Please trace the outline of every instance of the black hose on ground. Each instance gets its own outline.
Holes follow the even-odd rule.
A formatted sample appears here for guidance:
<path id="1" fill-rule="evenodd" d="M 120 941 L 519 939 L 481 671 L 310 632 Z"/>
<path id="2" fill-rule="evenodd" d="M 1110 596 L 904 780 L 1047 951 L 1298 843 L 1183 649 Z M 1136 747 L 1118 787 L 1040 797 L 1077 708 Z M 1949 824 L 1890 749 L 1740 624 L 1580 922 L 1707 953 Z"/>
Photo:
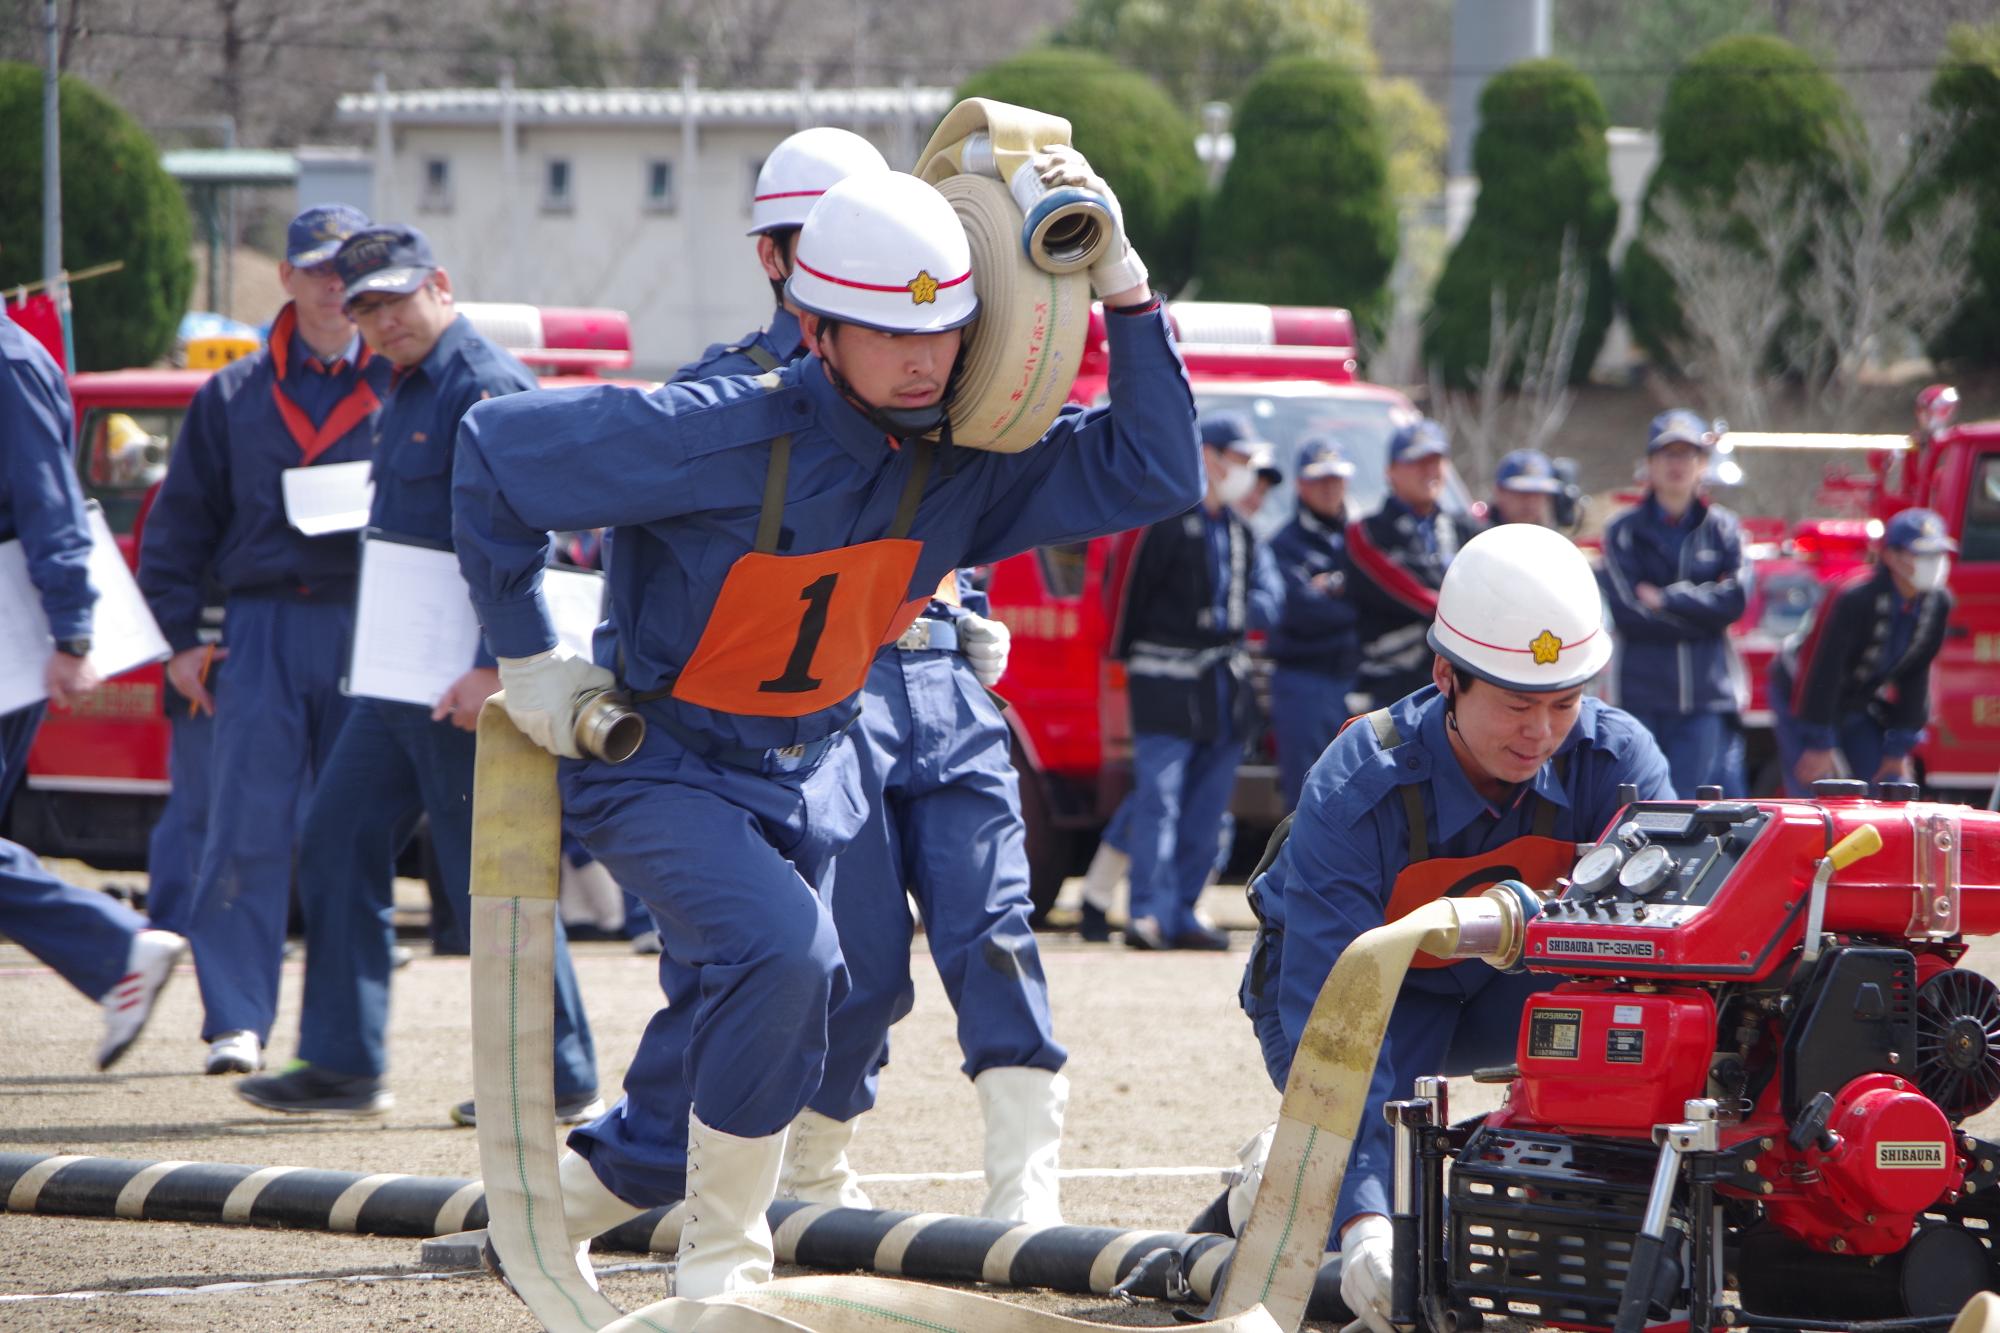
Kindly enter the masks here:
<path id="1" fill-rule="evenodd" d="M 0 1194 L 7 1212 L 274 1227 L 424 1239 L 485 1226 L 487 1213 L 482 1185 L 476 1180 L 226 1164 L 0 1153 Z M 1071 1226 L 1045 1228 L 1023 1236 L 1014 1224 L 975 1217 L 829 1208 L 779 1200 L 768 1213 L 782 1261 L 830 1272 L 877 1271 L 891 1232 L 903 1227 L 893 1247 L 893 1272 L 909 1278 L 1101 1296 L 1130 1277 L 1128 1295 L 1164 1300 L 1189 1299 L 1186 1276 L 1202 1264 L 1204 1281 L 1192 1299 L 1207 1299 L 1215 1265 L 1202 1263 L 1230 1242 L 1218 1236 Z M 663 1207 L 640 1215 L 598 1238 L 597 1249 L 670 1254 L 679 1223 Z M 1308 1314 L 1315 1319 L 1344 1319 L 1336 1259 L 1321 1266 Z M 786 1225 L 810 1207 L 817 1215 Z"/>

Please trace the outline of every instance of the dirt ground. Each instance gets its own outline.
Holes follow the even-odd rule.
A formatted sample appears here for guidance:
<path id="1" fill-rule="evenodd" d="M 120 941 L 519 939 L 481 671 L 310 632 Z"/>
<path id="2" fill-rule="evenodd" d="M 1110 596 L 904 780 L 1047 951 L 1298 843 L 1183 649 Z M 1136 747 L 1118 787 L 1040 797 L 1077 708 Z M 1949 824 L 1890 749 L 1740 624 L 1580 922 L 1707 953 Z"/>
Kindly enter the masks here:
<path id="1" fill-rule="evenodd" d="M 110 1075 L 90 1073 L 98 1013 L 15 945 L 0 946 L 0 1150 L 476 1177 L 475 1135 L 450 1123 L 447 1108 L 471 1093 L 468 960 L 420 955 L 396 975 L 390 1073 L 397 1106 L 379 1122 L 278 1116 L 255 1110 L 232 1094 L 232 1078 L 202 1076 L 198 987 L 184 964 L 145 1035 Z M 1210 1167 L 1203 1175 L 1065 1179 L 1064 1212 L 1076 1224 L 1180 1230 L 1215 1193 L 1238 1145 L 1274 1117 L 1277 1102 L 1235 998 L 1249 933 L 1239 929 L 1232 953 L 1149 955 L 1052 934 L 1042 940 L 1059 1035 L 1072 1051 L 1064 1168 Z M 422 1276 L 416 1241 L 213 1226 L 0 1214 L 0 1329 L 534 1329 L 534 1320 L 499 1284 L 481 1275 Z M 852 1157 L 863 1174 L 979 1172 L 978 1101 L 962 1074 L 950 1010 L 927 955 L 917 953 L 917 1011 L 897 1028 L 877 1110 L 861 1122 Z M 613 1090 L 658 998 L 654 962 L 615 942 L 574 946 L 607 1090 Z M 974 1212 L 984 1191 L 976 1181 L 870 1182 L 877 1207 Z M 1170 1325 L 1172 1310 L 1042 1294 L 1021 1299 L 1107 1324 Z M 302 970 L 296 958 L 286 964 L 272 1058 L 289 1060 L 295 1045 Z M 651 1268 L 607 1275 L 611 1297 L 631 1309 L 663 1294 L 662 1273 Z M 1228 925 L 1249 924 L 1240 888 L 1215 890 L 1213 912 Z M 65 862 L 58 869 L 83 884 L 107 877 Z M 637 1256 L 603 1255 L 599 1264 L 631 1263 Z"/>
<path id="2" fill-rule="evenodd" d="M 420 955 L 396 976 L 391 1058 L 396 1107 L 378 1122 L 280 1116 L 259 1112 L 233 1096 L 230 1078 L 202 1076 L 198 988 L 183 964 L 145 1036 L 111 1075 L 89 1073 L 98 1024 L 96 1010 L 14 945 L 0 946 L 0 1151 L 205 1161 L 460 1177 L 478 1175 L 475 1136 L 449 1122 L 447 1108 L 471 1092 L 468 960 Z M 1250 922 L 1239 885 L 1212 889 L 1204 905 L 1234 933 L 1230 954 L 1144 954 L 1052 933 L 1041 941 L 1060 1035 L 1070 1049 L 1071 1096 L 1063 1168 L 1208 1168 L 1198 1174 L 1065 1178 L 1064 1213 L 1075 1224 L 1180 1230 L 1214 1194 L 1238 1144 L 1274 1117 L 1277 1103 L 1235 998 Z M 533 1330 L 536 1321 L 502 1286 L 481 1274 L 425 1273 L 415 1241 L 232 1227 L 0 1214 L 0 1329 L 127 1330 Z M 951 1012 L 922 947 L 914 959 L 918 1006 L 898 1029 L 877 1110 L 862 1120 L 852 1154 L 877 1207 L 952 1213 L 976 1210 L 983 1188 L 974 1180 L 868 1181 L 871 1175 L 978 1173 L 977 1098 L 960 1072 Z M 654 962 L 617 943 L 583 943 L 573 950 L 610 1092 L 658 998 Z M 1105 1325 L 1172 1326 L 1173 1309 L 1042 1293 L 991 1293 Z M 598 1255 L 610 1297 L 629 1310 L 663 1294 L 662 1268 L 635 1255 Z M 297 1028 L 301 964 L 287 962 L 272 1058 L 290 1058 Z M 1454 1115 L 1491 1107 L 1496 1090 L 1457 1082 Z M 1967 963 L 1999 976 L 2000 950 L 1980 941 Z M 70 862 L 58 869 L 83 884 L 106 878 Z M 1976 1133 L 2000 1130 L 1992 1111 L 1970 1122 Z M 398 897 L 421 901 L 421 887 L 407 883 Z"/>

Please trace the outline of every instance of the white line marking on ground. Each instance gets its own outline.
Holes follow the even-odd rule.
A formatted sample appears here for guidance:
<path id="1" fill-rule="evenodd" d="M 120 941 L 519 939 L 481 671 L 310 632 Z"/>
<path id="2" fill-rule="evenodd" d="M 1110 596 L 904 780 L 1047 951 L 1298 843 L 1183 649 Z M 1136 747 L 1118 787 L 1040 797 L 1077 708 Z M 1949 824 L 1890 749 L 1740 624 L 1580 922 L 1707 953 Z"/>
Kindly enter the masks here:
<path id="1" fill-rule="evenodd" d="M 182 1161 L 159 1161 L 146 1166 L 123 1186 L 113 1208 L 118 1217 L 136 1220 L 142 1219 L 145 1202 L 153 1187 L 162 1176 L 191 1163 Z"/>

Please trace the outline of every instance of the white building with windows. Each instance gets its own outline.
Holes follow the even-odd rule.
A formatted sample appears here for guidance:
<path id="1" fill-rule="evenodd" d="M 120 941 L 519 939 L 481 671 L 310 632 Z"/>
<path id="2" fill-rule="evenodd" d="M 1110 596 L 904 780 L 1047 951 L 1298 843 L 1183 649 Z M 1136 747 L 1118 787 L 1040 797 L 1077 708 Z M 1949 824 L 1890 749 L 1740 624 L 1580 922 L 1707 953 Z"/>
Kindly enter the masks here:
<path id="1" fill-rule="evenodd" d="M 952 99 L 950 89 L 911 86 L 851 89 L 730 90 L 697 88 L 690 79 L 677 89 L 449 89 L 348 94 L 338 104 L 342 121 L 374 131 L 372 216 L 423 229 L 463 299 L 624 308 L 632 319 L 636 367 L 662 376 L 715 340 L 733 339 L 762 326 L 772 310 L 772 296 L 745 235 L 756 174 L 769 150 L 796 129 L 825 124 L 849 128 L 876 143 L 893 166 L 906 170 Z"/>

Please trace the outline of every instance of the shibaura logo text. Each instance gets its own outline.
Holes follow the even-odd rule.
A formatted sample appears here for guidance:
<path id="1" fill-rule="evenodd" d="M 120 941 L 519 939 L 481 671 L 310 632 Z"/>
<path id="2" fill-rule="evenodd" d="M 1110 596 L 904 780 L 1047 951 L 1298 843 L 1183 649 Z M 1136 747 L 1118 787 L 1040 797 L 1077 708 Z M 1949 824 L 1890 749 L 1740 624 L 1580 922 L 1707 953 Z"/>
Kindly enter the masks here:
<path id="1" fill-rule="evenodd" d="M 1589 937 L 1551 937 L 1544 941 L 1545 954 L 1556 956 L 1632 959 L 1652 959 L 1656 957 L 1656 946 L 1652 941 L 1642 940 L 1608 939 Z"/>
<path id="2" fill-rule="evenodd" d="M 1938 1169 L 1944 1167 L 1946 1160 L 1946 1145 L 1940 1141 L 1884 1141 L 1877 1144 L 1876 1165 L 1878 1169 Z"/>

